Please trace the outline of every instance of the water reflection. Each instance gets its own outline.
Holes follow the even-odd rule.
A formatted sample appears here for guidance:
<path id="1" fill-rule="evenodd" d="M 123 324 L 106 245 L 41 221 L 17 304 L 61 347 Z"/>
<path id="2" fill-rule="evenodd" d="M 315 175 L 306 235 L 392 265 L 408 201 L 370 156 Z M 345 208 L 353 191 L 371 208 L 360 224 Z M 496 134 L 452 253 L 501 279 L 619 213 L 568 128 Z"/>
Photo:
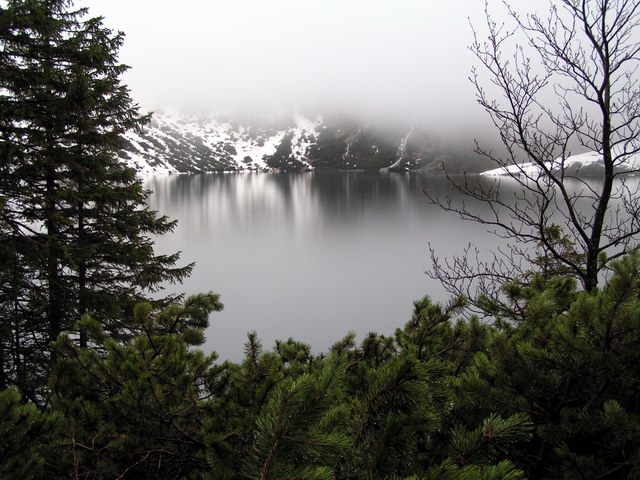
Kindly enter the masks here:
<path id="1" fill-rule="evenodd" d="M 190 229 L 207 230 L 210 224 L 231 220 L 234 225 L 249 225 L 253 228 L 263 223 L 275 224 L 311 222 L 315 226 L 325 228 L 341 228 L 345 225 L 366 221 L 367 215 L 385 215 L 407 207 L 421 207 L 426 203 L 422 190 L 426 184 L 426 177 L 406 174 L 380 175 L 361 172 L 352 172 L 344 174 L 318 173 L 284 174 L 195 175 L 148 176 L 144 185 L 156 193 L 151 200 L 151 207 L 189 224 Z"/>
<path id="2" fill-rule="evenodd" d="M 360 336 L 372 330 L 389 333 L 409 319 L 413 301 L 428 293 L 439 299 L 445 298 L 442 288 L 423 273 L 428 264 L 428 241 L 445 256 L 460 252 L 470 241 L 482 248 L 495 247 L 495 238 L 487 234 L 484 227 L 461 220 L 430 205 L 423 193 L 425 186 L 443 197 L 452 190 L 445 178 L 406 174 L 351 173 L 332 173 L 153 176 L 145 179 L 145 186 L 155 192 L 150 199 L 151 208 L 180 221 L 175 232 L 157 240 L 160 252 L 182 251 L 184 262 L 197 261 L 193 275 L 180 287 L 190 293 L 212 290 L 221 293 L 226 310 L 214 317 L 207 335 L 207 349 L 215 350 L 224 358 L 239 360 L 247 330 L 256 329 L 268 348 L 278 338 L 293 337 L 312 344 L 316 351 L 325 350 L 349 330 L 355 330 Z"/>

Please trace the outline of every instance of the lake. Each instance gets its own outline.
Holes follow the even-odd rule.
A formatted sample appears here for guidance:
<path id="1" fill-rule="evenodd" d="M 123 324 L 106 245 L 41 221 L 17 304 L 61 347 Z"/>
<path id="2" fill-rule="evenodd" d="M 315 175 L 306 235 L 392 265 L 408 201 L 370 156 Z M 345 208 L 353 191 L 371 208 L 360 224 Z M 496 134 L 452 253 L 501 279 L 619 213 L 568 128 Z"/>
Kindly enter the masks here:
<path id="1" fill-rule="evenodd" d="M 157 251 L 165 253 L 182 250 L 182 263 L 197 262 L 192 276 L 180 286 L 170 286 L 170 290 L 191 293 L 214 291 L 221 294 L 225 310 L 212 316 L 204 349 L 217 351 L 222 359 L 240 360 L 247 331 L 256 330 L 265 348 L 271 348 L 275 339 L 293 338 L 311 344 L 315 352 L 325 351 L 351 329 L 360 339 L 369 331 L 390 334 L 409 320 L 414 301 L 427 294 L 441 302 L 448 298 L 438 282 L 430 279 L 424 272 L 429 266 L 429 242 L 442 257 L 459 253 L 470 242 L 482 249 L 496 247 L 496 237 L 486 232 L 486 227 L 465 221 L 430 204 L 423 192 L 425 186 L 438 195 L 448 195 L 451 189 L 445 177 L 415 174 L 348 172 L 326 173 L 308 172 L 299 174 L 175 175 L 145 177 L 145 187 L 151 189 L 150 207 L 179 221 L 176 231 L 157 240 Z"/>

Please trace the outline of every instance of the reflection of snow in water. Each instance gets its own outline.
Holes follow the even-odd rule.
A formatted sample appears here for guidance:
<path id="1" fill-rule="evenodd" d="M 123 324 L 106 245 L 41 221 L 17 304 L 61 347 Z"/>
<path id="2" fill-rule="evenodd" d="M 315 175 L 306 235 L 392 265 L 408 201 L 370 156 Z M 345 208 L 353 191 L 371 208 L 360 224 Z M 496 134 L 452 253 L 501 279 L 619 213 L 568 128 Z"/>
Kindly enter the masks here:
<path id="1" fill-rule="evenodd" d="M 312 175 L 300 175 L 260 174 L 245 173 L 234 175 L 158 175 L 144 178 L 144 187 L 158 193 L 150 197 L 150 207 L 180 221 L 181 230 L 188 231 L 191 235 L 208 230 L 215 225 L 229 225 L 233 224 L 235 228 L 250 229 L 266 224 L 272 227 L 286 225 L 293 226 L 297 229 L 306 228 L 320 216 L 317 194 L 312 187 Z"/>

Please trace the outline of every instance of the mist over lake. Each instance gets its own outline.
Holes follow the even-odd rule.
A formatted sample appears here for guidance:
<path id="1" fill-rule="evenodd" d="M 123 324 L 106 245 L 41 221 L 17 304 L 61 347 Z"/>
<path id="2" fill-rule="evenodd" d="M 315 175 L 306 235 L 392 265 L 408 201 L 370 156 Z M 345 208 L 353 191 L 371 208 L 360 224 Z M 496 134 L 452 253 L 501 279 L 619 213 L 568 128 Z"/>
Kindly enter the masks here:
<path id="1" fill-rule="evenodd" d="M 390 334 L 409 320 L 413 302 L 427 294 L 439 301 L 446 301 L 448 297 L 440 284 L 423 273 L 429 266 L 428 242 L 444 257 L 459 253 L 470 242 L 482 249 L 496 247 L 496 237 L 487 233 L 485 227 L 464 221 L 429 204 L 422 190 L 426 187 L 441 196 L 452 194 L 448 180 L 441 176 L 396 173 L 384 174 L 358 172 L 338 173 L 314 173 L 292 174 L 186 175 L 148 176 L 144 186 L 154 191 L 149 203 L 151 207 L 179 222 L 174 233 L 157 239 L 158 252 L 182 251 L 182 262 L 197 262 L 194 272 L 182 285 L 168 288 L 190 294 L 212 290 L 221 294 L 226 309 L 211 318 L 205 349 L 217 351 L 224 358 L 240 360 L 247 331 L 256 330 L 266 348 L 271 348 L 275 339 L 294 338 L 311 344 L 315 352 L 325 351 L 351 329 L 360 337 L 371 331 Z"/>

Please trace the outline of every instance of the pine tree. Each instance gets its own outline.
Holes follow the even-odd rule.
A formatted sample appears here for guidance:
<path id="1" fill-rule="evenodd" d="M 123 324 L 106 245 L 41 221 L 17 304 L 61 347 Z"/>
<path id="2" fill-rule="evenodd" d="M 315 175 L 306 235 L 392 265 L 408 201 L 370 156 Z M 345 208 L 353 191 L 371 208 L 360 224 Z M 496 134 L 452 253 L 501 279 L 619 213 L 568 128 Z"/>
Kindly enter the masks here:
<path id="1" fill-rule="evenodd" d="M 433 448 L 432 439 L 440 424 L 437 412 L 444 405 L 442 391 L 444 368 L 439 362 L 420 362 L 411 355 L 401 356 L 397 355 L 378 366 L 370 366 L 363 362 L 352 370 L 347 390 L 349 419 L 347 430 L 352 441 L 352 447 L 343 457 L 338 469 L 338 478 L 353 478 L 366 479 L 391 478 L 395 475 L 404 476 L 420 473 L 431 459 L 428 454 Z"/>
<path id="2" fill-rule="evenodd" d="M 216 395 L 225 370 L 215 364 L 216 354 L 206 355 L 195 347 L 204 341 L 203 332 L 208 325 L 209 313 L 223 309 L 218 296 L 211 293 L 190 297 L 182 304 L 174 304 L 158 313 L 147 303 L 136 305 L 130 324 L 136 335 L 124 341 L 108 334 L 99 323 L 87 315 L 81 320 L 91 342 L 99 349 L 81 347 L 67 335 L 61 335 L 55 344 L 60 354 L 51 378 L 53 407 L 64 413 L 67 420 L 64 427 L 64 454 L 50 460 L 53 467 L 47 478 L 69 478 L 55 473 L 74 471 L 78 478 L 194 478 L 207 467 L 205 444 L 205 420 L 211 409 L 210 398 Z"/>
<path id="3" fill-rule="evenodd" d="M 526 414 L 534 425 L 533 436 L 527 444 L 512 446 L 503 456 L 521 468 L 529 478 L 634 478 L 640 471 L 640 412 L 638 405 L 640 378 L 638 345 L 640 341 L 640 255 L 636 252 L 613 264 L 613 276 L 600 291 L 576 293 L 576 281 L 570 277 L 545 278 L 541 275 L 534 276 L 530 286 L 506 285 L 512 301 L 521 304 L 523 315 L 503 324 L 487 344 L 486 351 L 477 353 L 468 369 L 457 379 L 454 413 L 469 429 L 478 425 L 488 416 L 498 414 L 503 417 Z"/>
<path id="4" fill-rule="evenodd" d="M 16 478 L 23 479 L 40 478 L 44 461 L 45 445 L 51 445 L 59 435 L 61 428 L 61 415 L 54 413 L 48 413 L 40 412 L 36 406 L 30 403 L 22 403 L 20 395 L 15 386 L 0 392 L 0 478 Z"/>
<path id="5" fill-rule="evenodd" d="M 244 477 L 263 480 L 287 478 L 328 479 L 333 478 L 333 467 L 342 451 L 349 446 L 350 440 L 343 430 L 338 428 L 342 422 L 337 419 L 343 418 L 345 411 L 340 408 L 345 364 L 343 359 L 336 356 L 325 358 L 319 367 L 311 371 L 292 376 L 280 383 L 270 396 L 269 400 L 256 420 L 255 439 L 247 453 L 242 472 Z"/>
<path id="6" fill-rule="evenodd" d="M 345 434 L 339 427 L 327 421 L 343 407 L 340 396 L 344 380 L 342 355 L 333 355 L 326 359 L 314 357 L 308 345 L 293 340 L 277 341 L 272 351 L 264 351 L 255 332 L 250 332 L 245 347 L 245 359 L 239 364 L 225 364 L 228 380 L 225 390 L 216 399 L 207 423 L 210 470 L 208 479 L 275 478 L 286 473 L 296 478 L 322 477 L 336 461 L 338 447 L 344 447 Z M 273 428 L 277 423 L 278 431 Z"/>
<path id="7" fill-rule="evenodd" d="M 0 151 L 2 155 L 0 170 L 0 192 L 2 215 L 0 221 L 1 255 L 9 260 L 1 271 L 0 303 L 10 326 L 2 331 L 0 354 L 3 382 L 19 384 L 27 393 L 36 390 L 19 376 L 25 368 L 46 373 L 45 363 L 50 354 L 48 344 L 64 331 L 69 331 L 82 314 L 89 313 L 114 335 L 127 335 L 128 327 L 123 320 L 134 304 L 146 298 L 165 281 L 178 281 L 190 272 L 191 266 L 176 268 L 178 255 L 155 255 L 151 236 L 171 231 L 175 224 L 149 210 L 146 204 L 147 194 L 133 172 L 117 158 L 126 130 L 141 127 L 149 118 L 140 116 L 119 76 L 128 68 L 117 61 L 117 54 L 123 40 L 123 33 L 115 34 L 103 26 L 100 18 L 88 18 L 86 9 L 72 10 L 72 2 L 61 0 L 11 0 L 0 11 L 0 39 L 3 49 L 0 59 Z M 80 343 L 86 345 L 85 332 L 78 332 Z"/>

